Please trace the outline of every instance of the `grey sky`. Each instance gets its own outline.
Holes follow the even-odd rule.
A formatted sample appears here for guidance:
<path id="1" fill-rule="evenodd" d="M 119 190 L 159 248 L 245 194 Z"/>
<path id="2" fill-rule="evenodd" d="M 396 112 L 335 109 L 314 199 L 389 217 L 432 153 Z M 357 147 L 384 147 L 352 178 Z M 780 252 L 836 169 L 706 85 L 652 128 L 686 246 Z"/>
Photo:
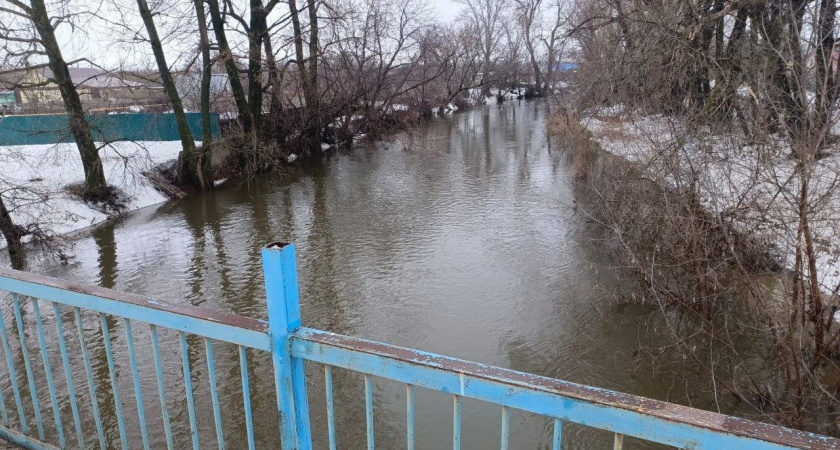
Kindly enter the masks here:
<path id="1" fill-rule="evenodd" d="M 131 40 L 131 33 L 124 30 L 117 30 L 95 19 L 79 28 L 74 29 L 68 26 L 58 27 L 58 36 L 66 59 L 87 58 L 97 64 L 111 68 L 125 64 L 129 66 L 154 66 L 150 50 L 145 45 L 131 44 L 126 45 L 126 40 Z M 452 23 L 461 13 L 464 7 L 453 0 L 425 0 L 432 13 L 443 23 Z M 120 13 L 113 11 L 114 6 L 108 6 L 112 11 L 101 10 L 97 12 L 102 15 L 135 19 L 134 29 L 142 30 L 138 17 L 134 17 L 134 8 L 116 0 L 116 3 L 106 2 L 105 5 L 119 5 Z M 180 50 L 174 50 L 165 45 L 171 51 L 167 51 L 167 58 L 170 65 L 179 65 L 178 57 L 182 56 Z M 159 29 L 166 29 L 165 25 L 159 23 Z"/>
<path id="2" fill-rule="evenodd" d="M 452 0 L 431 0 L 431 4 L 435 9 L 439 18 L 443 21 L 447 22 L 451 22 L 453 18 L 459 14 L 463 7 Z"/>

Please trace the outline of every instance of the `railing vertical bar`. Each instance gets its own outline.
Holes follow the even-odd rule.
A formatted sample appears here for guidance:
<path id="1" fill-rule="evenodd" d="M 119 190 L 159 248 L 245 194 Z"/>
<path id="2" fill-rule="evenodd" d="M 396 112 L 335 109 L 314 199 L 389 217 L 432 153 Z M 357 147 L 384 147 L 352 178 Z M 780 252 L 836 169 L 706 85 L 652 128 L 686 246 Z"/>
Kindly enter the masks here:
<path id="1" fill-rule="evenodd" d="M 281 442 L 283 450 L 308 450 L 312 449 L 310 422 L 304 367 L 304 360 L 291 355 L 291 334 L 301 326 L 298 282 L 294 244 L 273 243 L 266 246 L 262 251 L 269 329 L 271 340 L 277 404 L 280 420 Z"/>
<path id="2" fill-rule="evenodd" d="M 615 433 L 614 446 L 614 450 L 622 450 L 623 446 L 624 435 L 617 433 Z"/>
<path id="3" fill-rule="evenodd" d="M 16 319 L 18 332 L 21 344 L 21 349 L 24 359 L 24 363 L 28 381 L 31 398 L 33 405 L 37 429 L 40 440 L 44 442 L 44 433 L 43 422 L 40 410 L 40 406 L 29 354 L 27 345 L 26 338 L 21 312 L 19 299 L 17 294 L 12 294 L 14 314 Z"/>
<path id="4" fill-rule="evenodd" d="M 555 418 L 554 421 L 552 447 L 553 450 L 561 450 L 562 438 L 562 428 L 563 422 L 559 419 Z"/>
<path id="5" fill-rule="evenodd" d="M 112 393 L 118 424 L 118 429 L 122 448 L 127 450 L 128 446 L 125 425 L 119 392 L 117 376 L 110 338 L 110 333 L 105 314 L 99 313 L 101 327 L 109 373 L 112 389 Z"/>
<path id="6" fill-rule="evenodd" d="M 510 411 L 507 406 L 503 406 L 502 409 L 501 439 L 501 444 L 500 446 L 501 450 L 508 450 L 509 448 L 510 419 Z"/>
<path id="7" fill-rule="evenodd" d="M 89 354 L 84 333 L 83 322 L 80 309 L 74 306 L 74 314 L 77 326 L 77 330 L 79 335 L 80 345 L 82 351 L 88 385 L 89 392 L 91 399 L 91 404 L 97 430 L 100 447 L 101 450 L 106 450 L 106 443 L 104 433 L 103 426 L 99 409 L 96 391 Z"/>
<path id="8" fill-rule="evenodd" d="M 0 419 L 2 419 L 2 423 L 4 427 L 9 427 L 9 423 L 8 414 L 6 407 L 5 400 L 5 396 L 2 391 L 2 388 L 0 388 Z"/>
<path id="9" fill-rule="evenodd" d="M 406 388 L 407 403 L 406 403 L 407 437 L 407 450 L 414 450 L 415 446 L 415 419 L 414 415 L 415 409 L 414 390 L 414 386 L 407 383 Z"/>
<path id="10" fill-rule="evenodd" d="M 327 408 L 327 422 L 328 430 L 329 450 L 336 450 L 336 442 L 334 418 L 334 408 L 333 387 L 333 383 L 331 366 L 325 364 L 324 368 L 325 374 L 325 384 Z"/>
<path id="11" fill-rule="evenodd" d="M 244 409 L 246 421 L 246 426 L 248 445 L 249 450 L 254 450 L 255 448 L 254 430 L 251 407 L 249 381 L 246 348 L 242 346 L 238 346 L 239 352 L 241 373 L 243 396 Z"/>
<path id="12" fill-rule="evenodd" d="M 21 425 L 21 428 L 24 434 L 29 434 L 28 425 L 25 416 L 17 380 L 17 376 L 9 343 L 5 324 L 5 320 L 2 313 L 2 308 L 0 308 L 0 339 L 2 342 L 7 363 L 17 411 Z"/>
<path id="13" fill-rule="evenodd" d="M 218 445 L 219 450 L 225 450 L 224 440 L 223 425 L 222 420 L 216 382 L 213 347 L 210 339 L 205 337 L 204 339 L 206 355 L 208 367 L 208 375 L 211 393 Z"/>
<path id="14" fill-rule="evenodd" d="M 179 331 L 181 347 L 183 369 L 189 419 L 193 449 L 198 450 L 199 446 L 197 424 L 196 419 L 194 398 L 189 361 L 188 347 L 186 339 L 186 333 L 183 331 Z"/>
<path id="15" fill-rule="evenodd" d="M 461 446 L 461 397 L 458 395 L 454 395 L 453 398 L 453 450 L 460 450 Z"/>
<path id="16" fill-rule="evenodd" d="M 365 398 L 366 420 L 367 444 L 367 450 L 374 450 L 374 433 L 373 410 L 372 387 L 372 379 L 370 375 L 366 374 L 364 376 Z"/>
<path id="17" fill-rule="evenodd" d="M 130 319 L 124 318 L 125 329 L 126 335 L 133 381 L 139 423 L 141 430 L 141 435 L 144 449 L 147 450 L 150 448 L 146 422 L 138 369 L 131 323 Z"/>
<path id="18" fill-rule="evenodd" d="M 43 325 L 43 321 L 41 316 L 39 304 L 37 299 L 32 299 L 33 310 L 36 321 L 36 327 L 38 335 L 38 339 L 48 386 L 48 390 L 52 406 L 55 423 L 56 432 L 58 437 L 60 448 L 66 448 L 65 438 L 61 419 L 60 410 L 57 398 L 55 384 L 49 360 L 49 355 L 47 349 Z"/>
<path id="19" fill-rule="evenodd" d="M 167 406 L 164 375 L 163 375 L 160 349 L 156 325 L 150 325 L 151 336 L 152 340 L 156 375 L 158 386 L 162 415 L 167 446 L 168 450 L 174 450 L 174 445 L 170 421 Z"/>
<path id="20" fill-rule="evenodd" d="M 85 448 L 78 405 L 77 404 L 76 393 L 69 362 L 61 317 L 61 312 L 58 304 L 54 302 L 50 302 L 53 308 L 60 352 L 67 385 L 68 395 L 70 402 L 78 444 L 80 449 Z"/>

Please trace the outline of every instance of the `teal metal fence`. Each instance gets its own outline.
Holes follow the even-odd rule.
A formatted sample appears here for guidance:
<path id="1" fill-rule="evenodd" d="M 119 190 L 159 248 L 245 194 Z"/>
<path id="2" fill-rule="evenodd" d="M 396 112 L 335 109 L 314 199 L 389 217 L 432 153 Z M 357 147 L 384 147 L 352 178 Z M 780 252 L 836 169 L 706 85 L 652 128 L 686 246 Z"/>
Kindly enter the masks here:
<path id="1" fill-rule="evenodd" d="M 110 142 L 123 140 L 140 141 L 172 141 L 181 139 L 172 113 L 153 114 L 147 113 L 133 113 L 131 114 L 96 114 L 87 116 L 94 140 L 98 142 Z M 16 115 L 0 117 L 0 145 L 28 145 L 73 142 L 67 115 Z M 194 139 L 202 140 L 201 114 L 197 113 L 187 113 L 187 120 Z M 219 136 L 219 116 L 214 112 L 211 116 L 211 133 L 215 139 Z"/>
<path id="2" fill-rule="evenodd" d="M 405 384 L 405 418 L 387 417 L 405 422 L 407 450 L 415 447 L 415 387 L 420 387 L 451 395 L 452 448 L 460 449 L 462 399 L 477 399 L 497 405 L 502 411 L 499 427 L 499 448 L 509 449 L 512 409 L 547 416 L 554 424 L 549 448 L 560 450 L 566 422 L 612 431 L 615 450 L 623 448 L 627 436 L 685 449 L 840 449 L 840 440 L 630 395 L 323 331 L 301 327 L 295 249 L 292 244 L 274 243 L 262 251 L 268 312 L 268 322 L 12 270 L 0 270 L 0 289 L 11 293 L 13 319 L 0 318 L 0 334 L 8 377 L 3 376 L 0 391 L 0 437 L 29 449 L 78 448 L 143 447 L 177 448 L 172 434 L 175 421 L 189 422 L 189 443 L 195 449 L 208 442 L 225 449 L 227 433 L 238 430 L 246 437 L 235 448 L 256 448 L 248 351 L 271 356 L 274 392 L 260 392 L 260 398 L 269 396 L 280 421 L 265 426 L 278 428 L 283 450 L 313 448 L 304 364 L 317 364 L 323 367 L 326 402 L 326 440 L 330 449 L 348 445 L 337 441 L 332 374 L 337 369 L 358 373 L 364 384 L 364 406 L 366 448 L 374 449 L 374 408 L 372 379 L 376 377 Z M 220 342 L 237 347 L 244 418 L 225 421 L 217 387 L 214 345 Z M 212 406 L 213 427 L 198 427 L 194 377 L 188 338 L 203 340 L 209 389 L 200 393 Z M 163 370 L 159 333 L 165 330 L 176 333 L 179 344 L 165 353 L 180 352 L 181 374 Z M 121 318 L 128 352 L 120 360 L 112 347 L 112 332 Z M 152 346 L 153 376 L 140 372 L 138 350 Z M 180 375 L 185 402 L 171 402 L 172 375 Z M 129 414 L 121 390 L 130 385 L 137 414 Z M 55 333 L 48 336 L 41 307 L 52 310 Z M 158 403 L 161 413 L 153 421 L 146 418 L 147 403 Z M 141 381 L 151 378 L 157 382 L 157 393 L 143 392 Z M 103 352 L 107 363 L 91 364 L 91 350 Z M 84 377 L 74 377 L 69 365 L 84 362 Z M 92 372 L 107 373 L 110 384 L 98 386 Z M 70 346 L 64 335 L 75 328 L 79 346 Z M 148 324 L 146 340 L 138 341 L 141 321 Z M 89 341 L 91 321 L 97 323 L 98 339 Z M 129 427 L 140 430 L 138 442 L 129 439 Z M 91 408 L 83 408 L 83 390 L 88 389 Z M 117 420 L 103 420 L 102 408 L 107 408 Z"/>

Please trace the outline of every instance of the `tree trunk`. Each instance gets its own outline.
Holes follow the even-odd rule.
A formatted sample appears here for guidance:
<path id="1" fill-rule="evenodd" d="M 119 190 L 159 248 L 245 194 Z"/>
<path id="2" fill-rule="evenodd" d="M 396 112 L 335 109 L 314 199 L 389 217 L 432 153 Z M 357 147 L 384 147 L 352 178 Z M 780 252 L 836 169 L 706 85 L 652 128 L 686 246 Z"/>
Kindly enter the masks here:
<path id="1" fill-rule="evenodd" d="M 491 70 L 492 36 L 490 28 L 489 30 L 489 25 L 485 25 L 485 29 L 483 47 L 483 56 L 482 81 L 487 80 L 490 75 Z M 484 98 L 490 95 L 490 85 L 483 83 L 481 93 Z"/>
<path id="2" fill-rule="evenodd" d="M 309 79 L 307 83 L 307 102 L 310 107 L 310 119 L 308 124 L 307 133 L 310 150 L 316 153 L 321 153 L 320 138 L 320 106 L 318 86 L 318 59 L 319 33 L 317 11 L 317 0 L 309 0 L 308 9 L 310 24 L 309 57 L 309 62 L 308 71 Z"/>
<path id="3" fill-rule="evenodd" d="M 212 61 L 210 53 L 210 45 L 204 5 L 204 0 L 194 0 L 200 35 L 203 68 L 202 72 L 200 98 L 200 103 L 202 123 L 202 146 L 196 150 L 196 172 L 199 174 L 205 188 L 212 188 L 212 169 L 211 165 L 212 139 L 210 109 L 210 94 L 212 78 Z"/>
<path id="4" fill-rule="evenodd" d="M 271 91 L 269 99 L 269 117 L 271 121 L 270 137 L 279 145 L 284 145 L 288 134 L 288 126 L 284 120 L 282 98 L 282 78 L 274 56 L 270 36 L 266 36 L 264 40 L 264 44 L 266 55 L 266 63 L 269 71 L 268 82 L 271 87 Z"/>
<path id="5" fill-rule="evenodd" d="M 554 49 L 554 40 L 552 37 L 549 47 L 547 51 L 547 59 L 548 63 L 546 72 L 545 76 L 544 87 L 548 89 L 552 92 L 555 87 L 556 78 L 554 73 L 557 62 L 555 61 L 556 57 L 556 52 Z"/>
<path id="6" fill-rule="evenodd" d="M 200 43 L 202 58 L 202 75 L 200 89 L 200 103 L 202 123 L 202 146 L 208 145 L 212 140 L 210 112 L 210 92 L 212 77 L 212 63 L 210 53 L 210 46 L 203 0 L 194 0 L 194 4 L 197 18 L 200 38 Z"/>
<path id="7" fill-rule="evenodd" d="M 307 70 L 306 59 L 303 52 L 303 37 L 296 0 L 288 0 L 291 13 L 291 19 L 293 27 L 296 61 L 302 86 L 306 115 L 304 119 L 304 129 L 302 133 L 303 146 L 311 154 L 320 154 L 320 127 L 319 123 L 317 74 L 318 42 L 318 33 L 317 10 L 314 0 L 308 0 L 308 11 L 310 20 L 309 65 Z"/>
<path id="8" fill-rule="evenodd" d="M 528 53 L 531 66 L 534 73 L 534 96 L 541 96 L 543 87 L 542 74 L 537 60 L 533 41 L 534 37 L 532 32 L 534 23 L 537 19 L 537 15 L 541 6 L 541 0 L 537 0 L 530 2 L 516 2 L 520 9 L 524 10 L 522 20 L 524 23 L 524 33 L 526 49 Z"/>
<path id="9" fill-rule="evenodd" d="M 282 88 L 281 81 L 282 81 L 279 69 L 274 55 L 270 37 L 266 36 L 264 40 L 264 44 L 266 55 L 266 64 L 269 70 L 268 83 L 271 86 L 272 90 L 270 98 L 270 115 L 280 114 L 283 110 L 283 107 L 281 99 Z"/>
<path id="10" fill-rule="evenodd" d="M 295 54 L 296 58 L 296 64 L 299 72 L 299 76 L 305 95 L 307 82 L 308 82 L 304 65 L 305 63 L 305 58 L 303 52 L 303 38 L 298 9 L 296 0 L 288 0 L 292 24 L 293 26 Z"/>
<path id="11" fill-rule="evenodd" d="M 535 54 L 533 46 L 531 42 L 527 42 L 526 46 L 528 50 L 532 67 L 534 71 L 534 79 L 535 95 L 540 96 L 542 95 L 543 84 L 542 79 L 542 74 L 538 63 Z"/>
<path id="12" fill-rule="evenodd" d="M 616 20 L 618 24 L 626 47 L 627 53 L 632 55 L 635 50 L 635 44 L 631 35 L 626 16 L 623 9 L 621 0 L 620 0 L 615 3 L 616 13 Z"/>
<path id="13" fill-rule="evenodd" d="M 240 122 L 246 131 L 250 130 L 252 121 L 248 104 L 242 84 L 239 78 L 239 70 L 234 59 L 225 34 L 224 23 L 219 7 L 218 0 L 207 0 L 207 3 L 215 36 L 219 47 L 220 56 L 227 72 L 232 93 L 236 104 Z"/>
<path id="14" fill-rule="evenodd" d="M 739 54 L 746 32 L 747 10 L 742 8 L 737 13 L 728 41 L 725 46 L 716 50 L 719 56 L 720 64 L 719 78 L 715 87 L 715 102 L 708 107 L 713 108 L 719 107 L 722 116 L 729 118 L 736 107 L 737 89 L 740 85 L 742 80 L 741 71 L 742 71 Z M 745 136 L 751 136 L 749 124 L 743 121 L 741 122 L 745 127 Z M 718 24 L 718 31 L 722 25 Z"/>
<path id="15" fill-rule="evenodd" d="M 319 34 L 319 30 L 317 12 L 317 0 L 309 0 L 308 9 L 310 24 L 309 57 L 310 55 L 309 66 L 309 80 L 308 84 L 309 90 L 309 94 L 313 100 L 317 102 L 317 78 Z"/>
<path id="16" fill-rule="evenodd" d="M 52 72 L 54 81 L 58 86 L 68 116 L 70 129 L 78 148 L 85 173 L 84 196 L 86 200 L 102 200 L 107 196 L 108 191 L 101 160 L 91 134 L 81 101 L 70 76 L 69 70 L 55 36 L 53 27 L 46 9 L 44 0 L 31 0 L 31 8 L 30 17 L 40 36 L 40 41 L 43 46 L 48 58 L 49 66 Z"/>
<path id="17" fill-rule="evenodd" d="M 19 228 L 14 224 L 9 212 L 5 205 L 3 198 L 0 195 L 0 232 L 6 240 L 7 250 L 9 254 L 12 267 L 17 270 L 23 270 L 25 265 L 24 254 L 24 249 L 21 241 L 22 235 Z"/>
<path id="18" fill-rule="evenodd" d="M 788 64 L 790 53 L 782 51 L 788 49 L 785 35 L 786 31 L 785 22 L 778 14 L 768 17 L 762 16 L 758 28 L 764 35 L 769 48 L 766 49 L 767 55 L 771 63 L 770 72 L 770 78 L 773 90 L 771 110 L 773 123 L 777 125 L 784 125 L 786 134 L 794 142 L 799 142 L 803 134 L 804 120 L 808 118 L 803 115 L 802 102 L 797 100 L 799 91 L 793 86 L 796 76 L 788 77 Z"/>
<path id="19" fill-rule="evenodd" d="M 836 62 L 833 55 L 835 43 L 834 33 L 835 17 L 837 10 L 836 0 L 822 0 L 819 9 L 819 23 L 817 29 L 817 41 L 819 45 L 816 51 L 816 69 L 817 73 L 816 86 L 816 102 L 814 124 L 814 131 L 820 135 L 824 132 L 823 128 L 830 120 L 830 113 L 836 100 L 835 78 Z"/>
<path id="20" fill-rule="evenodd" d="M 180 98 L 166 60 L 160 39 L 157 32 L 153 17 L 146 0 L 137 0 L 138 8 L 148 34 L 153 53 L 157 64 L 162 83 L 167 94 L 174 113 L 176 124 L 181 138 L 182 148 L 179 164 L 179 182 L 190 184 L 201 190 L 208 189 L 212 184 L 212 180 L 205 179 L 204 174 L 198 168 L 199 158 L 197 154 L 195 145 Z"/>
<path id="21" fill-rule="evenodd" d="M 267 24 L 266 17 L 268 12 L 263 5 L 262 0 L 250 0 L 250 21 L 248 33 L 249 51 L 248 82 L 249 80 L 248 103 L 250 108 L 253 126 L 258 129 L 262 114 L 262 102 L 263 98 L 262 85 L 262 42 L 267 31 Z"/>

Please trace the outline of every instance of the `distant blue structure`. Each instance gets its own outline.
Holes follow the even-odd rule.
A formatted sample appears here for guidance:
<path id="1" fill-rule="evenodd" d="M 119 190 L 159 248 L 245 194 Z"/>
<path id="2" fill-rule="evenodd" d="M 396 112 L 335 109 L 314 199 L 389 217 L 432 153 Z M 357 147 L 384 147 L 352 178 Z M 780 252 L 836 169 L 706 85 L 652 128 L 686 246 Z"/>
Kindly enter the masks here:
<path id="1" fill-rule="evenodd" d="M 364 381 L 364 405 L 359 405 L 359 417 L 364 409 L 367 449 L 374 450 L 374 377 L 405 384 L 405 415 L 399 418 L 391 409 L 379 412 L 387 421 L 405 421 L 407 450 L 415 449 L 415 389 L 419 387 L 450 395 L 453 450 L 460 450 L 462 401 L 469 398 L 497 405 L 501 411 L 499 449 L 510 449 L 511 411 L 516 410 L 545 416 L 553 423 L 551 449 L 561 450 L 564 423 L 574 423 L 614 433 L 614 450 L 622 450 L 626 436 L 685 449 L 741 449 L 764 450 L 795 449 L 840 449 L 840 440 L 674 404 L 343 335 L 301 326 L 295 246 L 276 242 L 262 249 L 268 321 L 253 319 L 176 302 L 172 303 L 94 286 L 0 268 L 0 290 L 9 292 L 0 311 L 0 337 L 8 374 L 0 391 L 0 438 L 32 450 L 67 448 L 117 447 L 127 449 L 129 433 L 135 442 L 138 429 L 145 449 L 162 447 L 163 434 L 169 449 L 190 447 L 186 442 L 174 442 L 171 418 L 189 422 L 191 447 L 197 450 L 202 442 L 216 441 L 219 449 L 225 449 L 225 432 L 237 436 L 236 448 L 256 449 L 255 423 L 278 428 L 283 450 L 312 450 L 313 444 L 304 361 L 321 366 L 325 377 L 326 427 L 314 428 L 326 433 L 330 450 L 337 449 L 332 369 L 336 368 L 358 373 Z M 214 342 L 238 348 L 239 370 L 229 368 L 230 357 L 224 356 L 224 372 L 240 374 L 245 418 L 224 422 L 216 381 Z M 271 398 L 280 423 L 255 422 L 252 412 L 248 352 L 257 377 L 274 380 L 274 392 L 257 392 L 262 399 Z M 177 336 L 181 346 L 164 347 L 168 353 L 180 352 L 182 370 L 163 371 L 158 329 Z M 200 411 L 204 420 L 199 430 L 193 383 L 207 376 L 209 390 L 198 391 L 211 397 L 214 426 L 210 426 L 208 411 Z M 105 352 L 110 383 L 94 380 L 89 345 Z M 139 360 L 145 373 L 154 367 L 158 390 L 142 393 Z M 123 333 L 129 359 L 112 351 L 111 336 L 115 338 Z M 183 383 L 186 400 L 168 401 L 167 377 L 170 389 Z M 56 383 L 50 364 L 61 360 L 65 382 Z M 77 329 L 78 345 L 66 341 L 63 326 Z M 122 403 L 119 391 L 133 386 L 134 401 Z M 116 420 L 103 420 L 99 407 L 100 402 L 116 414 Z M 153 403 L 161 407 L 161 417 L 144 416 Z M 71 362 L 85 365 L 84 375 L 71 369 Z M 45 339 L 45 321 L 56 327 Z M 254 364 L 265 356 L 270 356 L 272 364 Z M 143 348 L 139 359 L 135 351 L 135 339 Z M 89 396 L 76 395 L 76 389 L 89 391 Z M 137 421 L 128 406 L 137 406 Z M 39 400 L 49 394 L 49 402 L 41 404 Z M 83 400 L 90 400 L 91 408 L 84 408 Z M 394 392 L 377 389 L 378 395 Z M 73 412 L 70 423 L 66 406 Z M 148 356 L 149 341 L 154 352 Z"/>
<path id="2" fill-rule="evenodd" d="M 134 141 L 172 141 L 180 139 L 174 115 L 170 113 L 153 114 L 147 113 L 134 113 L 130 114 L 99 114 L 86 116 L 95 142 Z M 0 145 L 29 145 L 73 142 L 74 138 L 70 132 L 68 117 L 63 114 L 51 114 L 47 115 L 16 115 L 0 117 Z M 201 114 L 197 113 L 187 113 L 187 122 L 195 140 L 202 140 Z M 215 138 L 219 138 L 219 118 L 217 113 L 211 113 L 211 135 Z"/>
<path id="3" fill-rule="evenodd" d="M 554 70 L 558 72 L 566 72 L 578 70 L 579 66 L 576 62 L 570 62 L 566 61 L 568 62 L 561 62 L 555 65 Z"/>

